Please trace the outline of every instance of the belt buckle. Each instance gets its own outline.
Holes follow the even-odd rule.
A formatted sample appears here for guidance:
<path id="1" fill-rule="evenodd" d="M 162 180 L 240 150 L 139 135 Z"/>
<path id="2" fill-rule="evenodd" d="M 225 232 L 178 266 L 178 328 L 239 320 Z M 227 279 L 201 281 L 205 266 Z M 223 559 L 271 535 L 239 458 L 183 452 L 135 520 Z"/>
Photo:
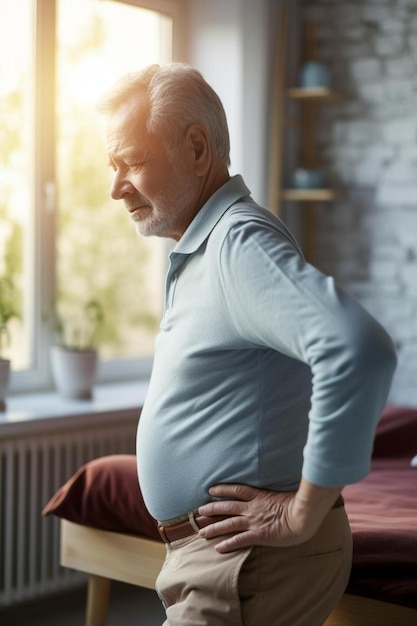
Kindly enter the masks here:
<path id="1" fill-rule="evenodd" d="M 165 532 L 165 528 L 161 525 L 163 524 L 158 523 L 157 525 L 159 533 L 164 543 L 168 544 L 169 542 Z"/>

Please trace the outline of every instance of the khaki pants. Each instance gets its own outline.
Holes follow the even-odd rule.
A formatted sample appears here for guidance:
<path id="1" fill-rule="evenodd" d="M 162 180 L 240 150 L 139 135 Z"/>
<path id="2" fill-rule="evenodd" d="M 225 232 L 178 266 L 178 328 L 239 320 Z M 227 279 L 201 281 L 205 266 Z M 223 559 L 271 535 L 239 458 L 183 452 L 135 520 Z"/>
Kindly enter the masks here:
<path id="1" fill-rule="evenodd" d="M 166 610 L 167 618 L 163 626 L 322 626 L 344 592 L 350 574 L 352 551 L 351 534 L 344 506 L 330 511 L 317 534 L 306 543 L 291 548 L 274 548 L 257 546 L 221 555 L 213 548 L 220 539 L 204 540 L 196 534 L 167 545 L 167 556 L 155 586 Z"/>

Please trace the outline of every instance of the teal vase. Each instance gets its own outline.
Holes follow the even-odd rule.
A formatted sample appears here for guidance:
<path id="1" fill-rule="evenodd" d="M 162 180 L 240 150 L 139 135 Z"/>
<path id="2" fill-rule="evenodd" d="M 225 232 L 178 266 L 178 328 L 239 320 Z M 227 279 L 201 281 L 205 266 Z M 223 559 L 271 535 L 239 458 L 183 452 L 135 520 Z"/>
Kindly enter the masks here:
<path id="1" fill-rule="evenodd" d="M 323 63 L 315 61 L 308 61 L 303 66 L 301 72 L 300 80 L 302 88 L 330 88 L 331 84 L 331 79 L 329 70 Z"/>

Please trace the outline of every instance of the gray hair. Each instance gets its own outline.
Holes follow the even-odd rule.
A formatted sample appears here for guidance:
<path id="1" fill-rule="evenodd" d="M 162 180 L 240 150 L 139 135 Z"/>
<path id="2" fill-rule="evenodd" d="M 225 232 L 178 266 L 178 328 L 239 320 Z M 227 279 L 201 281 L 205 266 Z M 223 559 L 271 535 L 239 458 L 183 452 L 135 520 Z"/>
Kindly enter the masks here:
<path id="1" fill-rule="evenodd" d="M 172 63 L 165 65 L 151 65 L 139 71 L 123 76 L 102 100 L 99 106 L 100 110 L 108 114 L 116 110 L 129 100 L 139 93 L 146 93 L 150 106 L 147 122 L 147 129 L 167 142 L 167 148 L 171 151 L 189 126 L 194 123 L 200 124 L 206 128 L 215 157 L 226 166 L 230 166 L 230 143 L 228 127 L 225 112 L 219 97 L 198 71 L 189 65 L 181 63 Z"/>

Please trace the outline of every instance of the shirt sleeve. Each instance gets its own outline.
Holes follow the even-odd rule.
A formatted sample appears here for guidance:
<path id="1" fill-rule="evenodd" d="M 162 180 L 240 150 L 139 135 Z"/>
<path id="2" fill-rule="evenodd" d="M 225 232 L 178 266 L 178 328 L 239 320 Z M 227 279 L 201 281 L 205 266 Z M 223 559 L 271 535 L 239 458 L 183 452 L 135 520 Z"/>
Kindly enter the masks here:
<path id="1" fill-rule="evenodd" d="M 391 339 L 378 322 L 368 314 L 362 306 L 335 283 L 334 279 L 323 274 L 305 261 L 291 241 L 273 224 L 254 220 L 233 224 L 224 240 L 219 258 L 219 270 L 230 314 L 239 333 L 251 343 L 280 351 L 309 365 L 312 372 L 312 392 L 308 436 L 304 451 L 303 476 L 312 483 L 323 486 L 340 486 L 360 480 L 369 472 L 375 427 L 386 402 L 396 364 L 396 357 Z"/>

